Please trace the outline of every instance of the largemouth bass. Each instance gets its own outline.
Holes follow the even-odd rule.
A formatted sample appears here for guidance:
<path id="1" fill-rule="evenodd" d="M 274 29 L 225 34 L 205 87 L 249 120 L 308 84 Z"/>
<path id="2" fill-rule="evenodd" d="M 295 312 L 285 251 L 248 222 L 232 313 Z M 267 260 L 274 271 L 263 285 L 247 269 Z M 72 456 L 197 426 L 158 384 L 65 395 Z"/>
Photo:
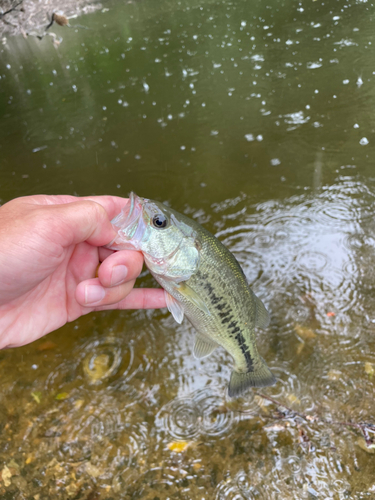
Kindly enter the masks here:
<path id="1" fill-rule="evenodd" d="M 266 327 L 269 321 L 269 315 L 260 299 L 253 293 L 239 264 L 231 252 L 215 237 L 195 221 L 158 202 L 139 197 L 131 192 L 129 201 L 120 214 L 111 221 L 118 234 L 108 247 L 114 250 L 130 249 L 142 252 L 147 266 L 154 278 L 164 289 L 168 309 L 179 324 L 185 315 L 197 330 L 194 352 L 195 357 L 204 358 L 220 345 L 233 357 L 235 365 L 229 382 L 228 393 L 230 397 L 239 396 L 251 387 L 262 387 L 272 385 L 277 381 L 256 349 L 254 326 Z"/>

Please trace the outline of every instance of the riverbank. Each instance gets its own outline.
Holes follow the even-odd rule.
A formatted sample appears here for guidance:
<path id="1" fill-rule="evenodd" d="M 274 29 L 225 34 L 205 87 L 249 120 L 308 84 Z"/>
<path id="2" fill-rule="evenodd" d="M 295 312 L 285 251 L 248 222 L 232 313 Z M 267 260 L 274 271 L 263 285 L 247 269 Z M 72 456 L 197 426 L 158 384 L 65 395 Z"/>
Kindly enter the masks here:
<path id="1" fill-rule="evenodd" d="M 102 8 L 102 4 L 97 1 L 87 0 L 0 0 L 0 36 L 5 43 L 7 36 L 17 35 L 21 34 L 25 37 L 30 36 L 43 36 L 46 29 L 51 22 L 53 13 L 57 12 L 69 19 L 73 19 L 77 17 L 91 12 L 98 9 Z"/>

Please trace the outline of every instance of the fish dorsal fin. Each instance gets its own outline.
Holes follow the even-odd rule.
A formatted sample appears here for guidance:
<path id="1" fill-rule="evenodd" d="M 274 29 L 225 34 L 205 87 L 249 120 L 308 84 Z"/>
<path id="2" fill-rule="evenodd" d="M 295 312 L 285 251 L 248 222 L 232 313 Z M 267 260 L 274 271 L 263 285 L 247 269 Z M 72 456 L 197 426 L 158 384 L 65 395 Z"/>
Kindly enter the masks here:
<path id="1" fill-rule="evenodd" d="M 184 310 L 181 304 L 171 295 L 165 290 L 164 291 L 167 307 L 170 312 L 176 321 L 177 323 L 181 324 L 183 320 L 184 316 Z"/>
<path id="2" fill-rule="evenodd" d="M 204 358 L 210 355 L 218 345 L 217 343 L 211 340 L 211 339 L 204 335 L 197 333 L 193 352 L 196 359 L 199 359 Z"/>
<path id="3" fill-rule="evenodd" d="M 264 328 L 268 326 L 270 321 L 270 316 L 263 303 L 254 293 L 250 288 L 250 290 L 254 299 L 256 308 L 256 312 L 255 325 L 259 327 Z"/>
<path id="4" fill-rule="evenodd" d="M 205 303 L 193 289 L 188 285 L 184 281 L 179 283 L 174 283 L 173 285 L 178 292 L 183 295 L 185 299 L 191 302 L 199 309 L 203 312 L 211 316 L 211 314 Z"/>

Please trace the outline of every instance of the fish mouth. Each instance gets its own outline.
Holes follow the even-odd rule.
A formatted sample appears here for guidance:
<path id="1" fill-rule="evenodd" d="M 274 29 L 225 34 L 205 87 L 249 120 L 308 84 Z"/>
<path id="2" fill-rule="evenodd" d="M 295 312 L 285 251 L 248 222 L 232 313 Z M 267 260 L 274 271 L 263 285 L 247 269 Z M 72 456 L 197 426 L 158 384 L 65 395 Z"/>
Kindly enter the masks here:
<path id="1" fill-rule="evenodd" d="M 144 205 L 148 200 L 137 196 L 135 193 L 131 192 L 127 203 L 122 210 L 111 222 L 114 229 L 117 233 L 117 236 L 106 247 L 112 250 L 121 250 L 125 249 L 134 250 L 140 250 L 140 242 L 146 228 L 142 215 Z"/>

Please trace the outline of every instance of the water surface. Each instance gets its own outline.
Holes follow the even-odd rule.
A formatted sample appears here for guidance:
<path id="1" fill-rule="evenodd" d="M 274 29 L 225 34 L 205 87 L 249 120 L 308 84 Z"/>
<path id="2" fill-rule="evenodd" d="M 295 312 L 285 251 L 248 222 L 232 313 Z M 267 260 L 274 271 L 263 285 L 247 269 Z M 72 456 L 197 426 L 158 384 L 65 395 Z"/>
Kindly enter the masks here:
<path id="1" fill-rule="evenodd" d="M 231 250 L 242 265 L 252 287 L 271 312 L 271 326 L 258 333 L 258 348 L 280 381 L 263 392 L 297 411 L 338 421 L 375 422 L 374 374 L 375 364 L 374 224 L 375 180 L 373 163 L 374 131 L 374 61 L 373 3 L 356 1 L 193 1 L 179 2 L 143 0 L 135 3 L 103 2 L 105 9 L 73 21 L 91 29 L 54 29 L 63 40 L 57 49 L 49 38 L 8 38 L 0 49 L 0 196 L 2 204 L 13 197 L 38 193 L 99 194 L 127 195 L 129 191 L 165 202 L 203 224 Z M 1 469 L 8 468 L 12 478 L 0 481 L 0 498 L 33 499 L 254 499 L 375 499 L 373 449 L 366 449 L 360 433 L 350 428 L 302 421 L 251 393 L 236 401 L 228 400 L 226 391 L 232 359 L 221 349 L 202 361 L 193 359 L 194 329 L 186 322 L 179 326 L 165 310 L 94 313 L 71 324 L 29 346 L 0 353 Z M 155 286 L 145 271 L 137 286 Z"/>

